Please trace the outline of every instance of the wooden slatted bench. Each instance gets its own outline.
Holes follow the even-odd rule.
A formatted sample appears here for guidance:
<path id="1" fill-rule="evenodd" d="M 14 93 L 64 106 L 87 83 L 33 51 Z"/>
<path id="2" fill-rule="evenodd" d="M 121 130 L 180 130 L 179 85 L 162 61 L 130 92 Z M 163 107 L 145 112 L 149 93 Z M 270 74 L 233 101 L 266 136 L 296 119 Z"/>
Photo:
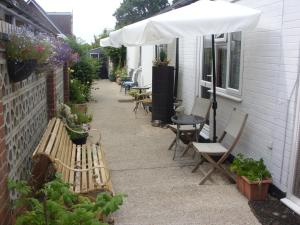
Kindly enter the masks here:
<path id="1" fill-rule="evenodd" d="M 32 174 L 34 187 L 40 186 L 45 183 L 50 175 L 56 173 L 60 173 L 64 181 L 70 184 L 70 187 L 73 192 L 86 195 L 90 197 L 94 198 L 98 192 L 107 191 L 113 193 L 112 185 L 109 171 L 106 166 L 104 158 L 104 154 L 100 144 L 93 144 L 88 142 L 84 145 L 74 145 L 68 135 L 67 128 L 68 128 L 62 120 L 58 118 L 53 118 L 49 123 L 47 128 L 39 144 L 33 154 L 33 165 Z"/>

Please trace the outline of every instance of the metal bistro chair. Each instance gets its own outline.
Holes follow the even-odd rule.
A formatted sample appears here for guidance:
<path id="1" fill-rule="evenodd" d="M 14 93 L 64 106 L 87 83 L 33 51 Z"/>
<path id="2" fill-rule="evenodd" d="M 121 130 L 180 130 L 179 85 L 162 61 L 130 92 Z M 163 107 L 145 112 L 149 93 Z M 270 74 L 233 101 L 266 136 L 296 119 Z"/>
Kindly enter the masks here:
<path id="1" fill-rule="evenodd" d="M 191 115 L 199 116 L 206 119 L 206 121 L 209 117 L 209 114 L 211 106 L 211 102 L 210 99 L 206 99 L 198 97 L 196 97 L 194 101 L 194 104 L 192 110 Z M 190 145 L 190 141 L 195 140 L 195 135 L 198 135 L 199 133 L 202 129 L 204 125 L 205 124 L 197 124 L 197 129 L 192 125 L 181 125 L 180 128 L 180 139 L 186 144 Z M 177 125 L 169 124 L 168 126 L 176 135 L 177 131 Z M 171 150 L 174 145 L 175 145 L 176 141 L 176 137 L 175 137 L 168 149 Z M 188 148 L 183 152 L 187 152 Z"/>
<path id="2" fill-rule="evenodd" d="M 127 91 L 131 89 L 131 87 L 137 86 L 138 84 L 138 79 L 142 71 L 142 68 L 140 67 L 134 71 L 132 76 L 131 81 L 124 81 L 121 85 L 125 90 L 125 96 L 127 92 Z"/>
<path id="3" fill-rule="evenodd" d="M 228 170 L 223 167 L 222 164 L 228 157 L 231 153 L 237 144 L 241 136 L 247 120 L 248 114 L 238 111 L 234 109 L 230 118 L 228 124 L 225 128 L 224 131 L 219 140 L 218 143 L 201 143 L 193 142 L 192 145 L 195 151 L 196 151 L 202 156 L 200 160 L 193 170 L 195 172 L 203 161 L 203 158 L 207 160 L 213 167 L 209 172 L 205 174 L 204 178 L 202 178 L 199 184 L 204 184 L 207 179 L 209 179 L 212 174 L 216 169 L 220 171 L 230 178 L 230 179 L 234 180 L 234 179 Z M 232 143 L 228 148 L 224 147 L 221 143 L 224 139 L 227 134 L 234 139 Z M 212 156 L 221 156 L 216 162 Z"/>
<path id="4" fill-rule="evenodd" d="M 120 92 L 122 92 L 122 89 L 125 88 L 123 84 L 124 82 L 128 81 L 132 81 L 133 72 L 134 74 L 135 70 L 134 69 L 130 69 L 128 73 L 128 76 L 123 78 L 122 79 L 120 87 Z"/>

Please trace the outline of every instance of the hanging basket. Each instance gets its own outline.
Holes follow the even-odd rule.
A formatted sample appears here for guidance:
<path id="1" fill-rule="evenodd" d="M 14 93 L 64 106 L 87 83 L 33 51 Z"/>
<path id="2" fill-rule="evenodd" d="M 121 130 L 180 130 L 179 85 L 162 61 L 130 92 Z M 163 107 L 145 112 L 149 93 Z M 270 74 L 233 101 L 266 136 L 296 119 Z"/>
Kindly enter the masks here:
<path id="1" fill-rule="evenodd" d="M 23 80 L 29 77 L 35 69 L 37 65 L 37 61 L 35 60 L 23 60 L 22 62 L 10 59 L 8 59 L 7 62 L 8 73 L 11 81 L 16 82 L 18 82 Z"/>

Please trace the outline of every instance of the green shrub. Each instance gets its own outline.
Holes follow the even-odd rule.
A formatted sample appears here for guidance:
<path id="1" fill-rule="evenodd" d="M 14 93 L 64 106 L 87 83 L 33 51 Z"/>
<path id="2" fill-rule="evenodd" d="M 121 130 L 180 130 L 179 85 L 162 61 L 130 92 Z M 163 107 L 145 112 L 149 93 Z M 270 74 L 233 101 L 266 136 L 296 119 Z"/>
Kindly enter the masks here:
<path id="1" fill-rule="evenodd" d="M 82 40 L 75 37 L 70 37 L 65 40 L 68 44 L 73 50 L 74 52 L 78 53 L 80 57 L 85 57 L 87 54 L 90 47 L 89 44 L 83 42 Z"/>
<path id="2" fill-rule="evenodd" d="M 68 183 L 63 182 L 59 175 L 54 180 L 45 184 L 41 190 L 34 191 L 26 182 L 22 181 L 16 182 L 10 180 L 8 185 L 10 190 L 15 190 L 21 195 L 15 202 L 14 207 L 21 210 L 17 210 L 18 214 L 17 213 L 16 225 L 102 225 L 106 224 L 105 217 L 118 210 L 123 203 L 123 199 L 126 195 L 120 194 L 112 196 L 108 193 L 99 193 L 94 203 L 89 198 L 83 197 L 70 191 L 70 187 Z"/>
<path id="3" fill-rule="evenodd" d="M 78 80 L 76 79 L 72 79 L 70 82 L 70 102 L 76 104 L 81 104 L 87 102 L 90 98 L 90 87 L 82 83 Z"/>
<path id="4" fill-rule="evenodd" d="M 270 178 L 271 178 L 271 175 L 264 163 L 263 159 L 257 160 L 255 160 L 251 158 L 244 158 L 243 154 L 238 154 L 235 158 L 233 162 L 230 167 L 231 171 L 236 173 L 239 176 L 245 176 L 250 181 L 258 181 L 260 182 L 265 179 Z"/>
<path id="5" fill-rule="evenodd" d="M 91 122 L 92 120 L 92 115 L 87 114 L 85 113 L 79 112 L 75 112 L 75 113 L 77 116 L 77 124 L 81 125 L 82 124 L 86 124 Z"/>
<path id="6" fill-rule="evenodd" d="M 139 93 L 139 91 L 134 89 L 132 89 L 127 93 L 134 98 L 138 98 L 137 97 Z"/>
<path id="7" fill-rule="evenodd" d="M 84 113 L 77 110 L 75 106 L 74 108 L 74 105 L 72 105 L 70 106 L 72 114 L 75 114 L 77 118 L 75 121 L 76 125 L 80 125 L 89 123 L 91 122 L 93 117 L 92 116 L 91 114 Z"/>
<path id="8" fill-rule="evenodd" d="M 113 82 L 114 81 L 116 80 L 116 77 L 114 73 L 110 72 L 108 76 L 109 80 Z"/>
<path id="9" fill-rule="evenodd" d="M 84 57 L 78 62 L 73 65 L 71 69 L 73 70 L 72 77 L 73 79 L 77 79 L 78 80 L 83 84 L 90 86 L 92 85 L 92 82 L 96 75 L 97 68 L 97 64 L 94 59 L 88 58 L 89 57 Z"/>

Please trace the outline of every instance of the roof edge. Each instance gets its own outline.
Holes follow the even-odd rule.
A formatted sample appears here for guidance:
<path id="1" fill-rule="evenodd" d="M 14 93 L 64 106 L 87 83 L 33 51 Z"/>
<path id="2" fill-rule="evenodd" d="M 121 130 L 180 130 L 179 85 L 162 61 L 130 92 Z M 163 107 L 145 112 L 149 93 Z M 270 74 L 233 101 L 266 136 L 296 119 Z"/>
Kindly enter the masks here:
<path id="1" fill-rule="evenodd" d="M 59 34 L 63 34 L 60 30 L 47 15 L 46 11 L 34 0 L 30 0 L 26 3 L 28 4 L 32 3 L 42 14 L 48 21 L 59 33 Z"/>

